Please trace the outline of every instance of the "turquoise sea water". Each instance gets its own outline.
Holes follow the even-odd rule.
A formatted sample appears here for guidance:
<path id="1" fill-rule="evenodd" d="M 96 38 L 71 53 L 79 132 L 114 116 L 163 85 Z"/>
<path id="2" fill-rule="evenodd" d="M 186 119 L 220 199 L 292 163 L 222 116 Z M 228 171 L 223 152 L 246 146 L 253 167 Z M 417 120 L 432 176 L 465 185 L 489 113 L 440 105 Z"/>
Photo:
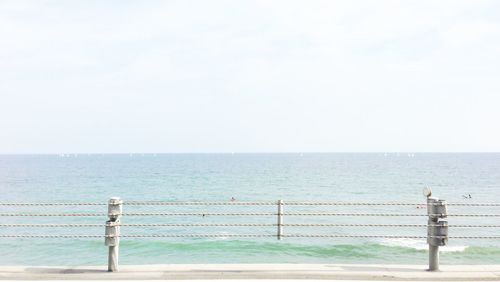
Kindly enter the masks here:
<path id="1" fill-rule="evenodd" d="M 431 187 L 435 195 L 451 203 L 500 202 L 500 153 L 472 154 L 386 154 L 382 153 L 364 154 L 291 154 L 194 154 L 72 155 L 0 155 L 0 182 L 1 202 L 95 202 L 106 203 L 110 196 L 119 196 L 125 201 L 159 200 L 166 201 L 228 201 L 233 197 L 238 201 L 270 201 L 285 200 L 285 212 L 367 212 L 425 214 L 425 209 L 419 209 L 417 205 L 405 207 L 384 206 L 354 207 L 322 206 L 287 206 L 286 201 L 340 201 L 425 203 L 421 188 Z M 122 239 L 120 261 L 124 264 L 167 263 L 276 263 L 282 262 L 319 263 L 426 263 L 427 257 L 425 239 L 385 239 L 289 238 L 279 241 L 274 238 L 229 238 L 224 234 L 275 234 L 275 227 L 122 227 L 122 234 L 217 234 L 216 238 L 186 238 Z M 0 264 L 63 265 L 87 265 L 106 264 L 107 251 L 102 239 L 22 239 L 0 238 Z M 450 239 L 450 247 L 443 248 L 442 262 L 450 264 L 467 263 L 498 263 L 500 259 L 500 240 L 454 240 Z M 286 227 L 285 234 L 309 234 L 404 235 L 425 236 L 426 228 Z M 249 217 L 185 216 L 181 217 L 123 217 L 123 223 L 276 223 L 276 218 L 272 216 Z M 161 206 L 146 207 L 124 205 L 124 212 L 276 212 L 276 206 L 257 206 L 243 207 L 213 206 L 209 207 Z M 426 217 L 297 217 L 285 216 L 284 223 L 426 223 Z M 1 227 L 0 234 L 76 234 L 101 235 L 104 231 L 102 227 L 73 228 L 23 228 Z M 106 213 L 106 206 L 38 207 L 12 207 L 0 206 L 0 213 L 39 212 L 79 212 Z M 24 217 L 0 217 L 0 223 L 105 223 L 106 216 L 89 218 L 67 217 L 36 218 Z M 500 228 L 480 229 L 450 228 L 450 236 L 470 235 L 500 236 Z M 467 218 L 449 217 L 448 223 L 499 224 L 500 218 Z M 449 213 L 481 213 L 500 214 L 499 208 L 471 208 L 450 206 Z"/>

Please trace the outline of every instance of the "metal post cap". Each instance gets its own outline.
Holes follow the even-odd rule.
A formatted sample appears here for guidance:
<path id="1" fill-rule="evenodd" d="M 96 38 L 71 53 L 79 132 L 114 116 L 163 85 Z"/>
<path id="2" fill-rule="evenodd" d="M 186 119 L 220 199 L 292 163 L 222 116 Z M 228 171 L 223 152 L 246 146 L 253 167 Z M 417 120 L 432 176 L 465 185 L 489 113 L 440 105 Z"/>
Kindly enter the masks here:
<path id="1" fill-rule="evenodd" d="M 119 197 L 111 197 L 108 202 L 110 204 L 120 204 L 121 202 L 121 198 Z"/>

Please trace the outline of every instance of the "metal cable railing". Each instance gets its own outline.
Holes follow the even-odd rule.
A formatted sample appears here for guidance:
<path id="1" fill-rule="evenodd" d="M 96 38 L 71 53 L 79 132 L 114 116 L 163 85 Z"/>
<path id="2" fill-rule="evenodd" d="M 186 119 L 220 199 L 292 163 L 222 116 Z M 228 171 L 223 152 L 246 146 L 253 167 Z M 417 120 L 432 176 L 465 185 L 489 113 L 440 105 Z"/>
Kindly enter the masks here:
<path id="1" fill-rule="evenodd" d="M 75 203 L 77 202 L 74 202 L 70 203 L 0 203 L 0 206 L 106 206 L 109 204 L 105 203 L 87 203 L 83 202 Z"/>
<path id="2" fill-rule="evenodd" d="M 204 206 L 217 205 L 240 206 L 260 206 L 264 205 L 271 206 L 276 205 L 276 202 L 242 202 L 238 201 L 220 202 L 182 201 L 177 202 L 167 201 L 127 201 L 122 204 L 126 206 L 180 206 L 184 205 L 189 206 L 197 206 L 195 205 Z M 412 203 L 390 202 L 370 203 L 372 202 L 329 202 L 295 201 L 286 202 L 286 206 L 306 206 L 310 205 L 351 206 L 412 206 L 429 205 L 424 203 Z M 0 203 L 0 206 L 107 206 L 107 203 L 91 202 L 78 202 L 56 203 L 25 203 L 21 202 L 17 203 Z M 448 206 L 459 206 L 492 207 L 500 207 L 500 203 L 447 203 Z"/>
<path id="3" fill-rule="evenodd" d="M 279 224 L 116 224 L 113 226 L 132 227 L 275 227 Z M 310 224 L 280 224 L 284 227 L 436 227 L 441 225 L 415 224 L 316 224 L 312 223 Z M 50 228 L 59 227 L 103 227 L 107 224 L 0 224 L 0 227 L 46 227 Z M 500 225 L 488 225 L 482 224 L 478 225 L 472 224 L 448 224 L 448 227 L 461 228 L 500 228 Z"/>
<path id="4" fill-rule="evenodd" d="M 276 237 L 276 235 L 268 234 L 188 234 L 148 234 L 144 235 L 140 234 L 122 235 L 115 236 L 113 235 L 87 235 L 83 234 L 73 235 L 58 234 L 54 235 L 40 234 L 29 235 L 21 234 L 11 234 L 7 235 L 0 235 L 0 238 L 163 238 L 202 238 L 207 237 L 211 238 L 232 237 Z M 420 236 L 398 235 L 347 235 L 325 234 L 283 234 L 282 237 L 297 238 L 297 237 L 308 238 L 387 238 L 410 239 L 423 239 L 432 238 L 443 239 L 447 238 L 456 239 L 500 239 L 500 236 Z"/>
<path id="5" fill-rule="evenodd" d="M 74 213 L 76 214 L 65 213 L 0 213 L 0 217 L 94 217 L 117 216 L 275 216 L 279 213 L 216 213 L 206 212 L 208 213 L 199 212 L 197 213 L 125 213 L 115 214 L 93 213 Z M 396 213 L 326 213 L 283 213 L 282 216 L 360 216 L 364 217 L 368 216 L 379 217 L 424 217 L 431 216 L 442 217 L 444 214 L 418 214 Z M 500 217 L 500 214 L 446 214 L 449 217 Z"/>
<path id="6" fill-rule="evenodd" d="M 12 234 L 0 234 L 0 238 L 104 238 L 110 249 L 110 261 L 116 256 L 120 238 L 251 238 L 269 238 L 274 237 L 279 239 L 290 238 L 368 238 L 427 239 L 430 252 L 436 251 L 438 246 L 446 245 L 449 239 L 500 239 L 500 236 L 489 235 L 460 235 L 448 236 L 448 228 L 500 228 L 500 224 L 468 224 L 464 223 L 450 224 L 443 220 L 448 217 L 476 217 L 493 218 L 500 217 L 498 213 L 448 213 L 446 206 L 467 207 L 500 207 L 500 203 L 449 203 L 431 198 L 425 203 L 380 202 L 382 203 L 358 202 L 295 201 L 289 202 L 278 201 L 252 202 L 231 201 L 227 202 L 210 202 L 134 201 L 124 202 L 114 198 L 108 203 L 87 202 L 49 203 L 0 203 L 0 207 L 18 208 L 81 206 L 108 206 L 107 212 L 89 212 L 80 210 L 73 212 L 46 211 L 6 212 L 0 213 L 0 218 L 31 217 L 35 218 L 50 217 L 70 217 L 87 218 L 106 217 L 110 219 L 105 223 L 20 223 L 12 222 L 0 223 L 0 228 L 12 232 Z M 427 236 L 407 234 L 339 234 L 338 230 L 331 230 L 327 227 L 350 228 L 408 228 L 427 228 Z M 234 219 L 245 218 L 247 222 L 205 223 L 190 222 L 186 223 L 122 223 L 121 219 L 128 217 L 153 218 L 161 217 L 186 219 L 196 217 L 203 219 Z M 346 217 L 411 218 L 428 217 L 428 223 L 367 223 L 321 222 L 335 217 Z M 34 233 L 22 234 L 12 231 L 12 228 L 63 228 L 100 228 L 105 227 L 105 234 L 40 234 Z M 198 229 L 207 227 L 220 228 L 252 227 L 273 228 L 277 232 L 259 233 L 235 233 L 221 234 L 205 233 Z M 131 232 L 123 233 L 119 230 L 123 227 L 178 228 L 190 227 L 197 228 L 199 233 L 181 234 L 179 230 L 169 230 L 158 233 L 147 234 Z M 376 212 L 372 212 L 306 211 L 302 208 L 329 207 L 327 206 L 345 207 L 352 206 L 356 209 L 361 206 L 374 207 Z M 250 206 L 277 207 L 277 212 L 247 211 L 230 212 L 226 211 L 212 211 L 213 206 L 236 208 Z M 422 209 L 422 213 L 389 212 L 379 211 L 380 207 L 415 207 Z M 123 211 L 123 206 L 133 208 L 154 207 L 168 210 L 158 211 Z M 330 233 L 320 234 L 306 230 L 296 233 L 292 228 L 310 228 L 322 228 Z M 312 222 L 297 222 L 283 223 L 283 217 L 304 221 L 308 217 Z M 298 208 L 300 210 L 283 211 L 283 206 Z M 261 222 L 276 217 L 276 222 Z M 116 269 L 115 263 L 110 263 L 109 269 Z M 290 232 L 284 232 L 284 228 L 289 228 Z M 250 219 L 259 221 L 253 223 Z M 185 207 L 190 210 L 184 212 Z M 245 228 L 239 229 L 247 232 Z"/>

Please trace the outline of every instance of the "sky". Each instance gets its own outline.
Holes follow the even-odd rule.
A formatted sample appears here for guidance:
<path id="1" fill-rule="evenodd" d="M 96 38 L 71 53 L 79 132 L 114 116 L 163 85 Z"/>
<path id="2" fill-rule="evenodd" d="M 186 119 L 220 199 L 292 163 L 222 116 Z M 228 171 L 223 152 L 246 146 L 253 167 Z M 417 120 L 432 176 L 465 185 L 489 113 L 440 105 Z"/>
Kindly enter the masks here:
<path id="1" fill-rule="evenodd" d="M 0 153 L 150 153 L 229 152 L 500 152 L 500 1 L 461 0 L 443 1 L 290 1 L 257 0 L 199 1 L 88 1 L 47 1 L 1 0 L 0 5 Z"/>

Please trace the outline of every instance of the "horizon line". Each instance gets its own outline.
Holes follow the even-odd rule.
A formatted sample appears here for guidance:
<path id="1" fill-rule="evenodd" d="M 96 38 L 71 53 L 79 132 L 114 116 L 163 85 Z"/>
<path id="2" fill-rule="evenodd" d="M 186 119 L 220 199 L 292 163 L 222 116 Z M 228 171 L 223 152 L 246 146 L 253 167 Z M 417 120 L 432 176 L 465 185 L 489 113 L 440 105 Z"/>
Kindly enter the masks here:
<path id="1" fill-rule="evenodd" d="M 57 153 L 51 152 L 52 153 L 41 152 L 19 153 L 4 153 L 0 152 L 0 155 L 178 155 L 211 154 L 225 154 L 229 155 L 238 154 L 471 154 L 475 153 L 494 154 L 500 153 L 500 151 L 281 151 L 274 152 L 272 151 L 256 151 L 254 152 L 61 152 Z"/>

